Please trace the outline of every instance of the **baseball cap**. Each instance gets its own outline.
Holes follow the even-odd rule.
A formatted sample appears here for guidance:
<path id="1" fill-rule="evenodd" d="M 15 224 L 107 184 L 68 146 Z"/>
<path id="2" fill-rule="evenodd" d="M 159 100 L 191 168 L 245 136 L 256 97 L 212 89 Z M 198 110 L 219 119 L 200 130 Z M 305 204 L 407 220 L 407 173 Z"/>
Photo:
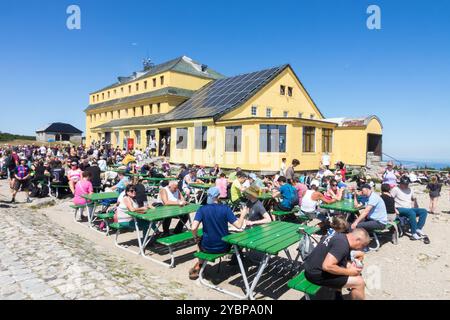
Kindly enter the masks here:
<path id="1" fill-rule="evenodd" d="M 209 204 L 213 204 L 214 202 L 214 200 L 218 198 L 220 194 L 220 190 L 216 187 L 213 187 L 209 189 L 207 193 L 207 203 Z"/>
<path id="2" fill-rule="evenodd" d="M 249 178 L 253 179 L 251 180 L 256 180 L 257 178 L 255 173 L 251 173 L 247 176 L 249 176 Z"/>

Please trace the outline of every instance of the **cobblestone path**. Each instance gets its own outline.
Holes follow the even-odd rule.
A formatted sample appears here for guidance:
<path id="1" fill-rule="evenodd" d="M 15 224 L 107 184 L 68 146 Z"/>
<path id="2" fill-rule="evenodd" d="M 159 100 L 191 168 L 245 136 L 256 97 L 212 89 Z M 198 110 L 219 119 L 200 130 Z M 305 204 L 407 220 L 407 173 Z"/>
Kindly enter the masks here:
<path id="1" fill-rule="evenodd" d="M 92 242 L 78 236 L 53 223 L 44 215 L 19 205 L 12 207 L 3 203 L 0 207 L 0 216 L 2 221 L 0 235 L 0 299 L 128 299 L 188 299 L 188 295 L 182 290 L 180 285 L 150 274 L 142 269 L 119 257 L 107 254 L 102 247 L 97 246 Z"/>

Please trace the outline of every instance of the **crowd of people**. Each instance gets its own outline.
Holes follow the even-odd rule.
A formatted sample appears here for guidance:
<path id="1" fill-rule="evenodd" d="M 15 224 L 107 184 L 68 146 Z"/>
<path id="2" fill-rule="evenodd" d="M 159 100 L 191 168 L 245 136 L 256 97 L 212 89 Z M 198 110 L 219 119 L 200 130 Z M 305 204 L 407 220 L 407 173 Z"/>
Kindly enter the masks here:
<path id="1" fill-rule="evenodd" d="M 356 299 L 364 298 L 364 282 L 361 276 L 364 249 L 368 247 L 371 232 L 385 228 L 388 223 L 399 219 L 410 227 L 410 240 L 422 240 L 426 243 L 430 242 L 424 231 L 428 213 L 435 213 L 442 186 L 441 177 L 432 176 L 427 186 L 430 196 L 430 210 L 419 208 L 415 194 L 410 185 L 414 180 L 413 173 L 398 172 L 390 161 L 379 177 L 381 181 L 381 193 L 375 190 L 376 183 L 364 175 L 355 176 L 356 184 L 347 180 L 347 168 L 340 160 L 332 171 L 328 162 L 323 162 L 317 171 L 297 174 L 301 162 L 296 158 L 289 162 L 283 159 L 278 173 L 268 176 L 245 172 L 239 167 L 227 173 L 217 165 L 210 168 L 200 165 L 181 165 L 176 173 L 166 158 L 157 164 L 152 160 L 156 154 L 154 141 L 146 151 L 138 150 L 131 152 L 118 148 L 114 149 L 107 146 L 40 146 L 8 146 L 0 148 L 0 159 L 9 179 L 13 204 L 19 191 L 25 192 L 29 203 L 36 189 L 55 184 L 66 185 L 75 205 L 88 204 L 84 196 L 101 191 L 114 191 L 120 194 L 117 201 L 112 203 L 115 222 L 128 226 L 132 223 L 132 218 L 127 212 L 145 213 L 149 209 L 162 206 L 184 206 L 199 199 L 198 191 L 191 185 L 214 181 L 208 190 L 204 205 L 196 213 L 192 227 L 193 233 L 200 250 L 210 253 L 230 252 L 230 247 L 221 239 L 229 233 L 228 223 L 239 229 L 270 223 L 273 219 L 271 212 L 278 211 L 289 213 L 283 216 L 285 221 L 295 222 L 298 214 L 318 220 L 323 232 L 323 238 L 305 262 L 305 272 L 307 279 L 316 284 L 337 289 L 352 288 L 352 297 Z M 350 201 L 357 208 L 361 208 L 359 214 L 347 216 L 321 208 L 321 203 L 331 204 L 340 201 Z M 149 190 L 142 176 L 157 178 L 175 177 L 173 181 L 163 181 L 152 198 L 148 198 Z M 189 272 L 190 279 L 197 279 L 203 262 L 199 260 Z M 163 221 L 162 237 L 170 235 L 171 218 Z M 172 233 L 182 233 L 188 217 L 181 218 Z M 140 228 L 145 231 L 156 226 L 139 219 Z M 203 237 L 197 237 L 200 224 L 203 228 Z M 261 200 L 263 194 L 269 195 L 268 201 Z M 86 217 L 82 215 L 77 218 L 81 221 Z"/>

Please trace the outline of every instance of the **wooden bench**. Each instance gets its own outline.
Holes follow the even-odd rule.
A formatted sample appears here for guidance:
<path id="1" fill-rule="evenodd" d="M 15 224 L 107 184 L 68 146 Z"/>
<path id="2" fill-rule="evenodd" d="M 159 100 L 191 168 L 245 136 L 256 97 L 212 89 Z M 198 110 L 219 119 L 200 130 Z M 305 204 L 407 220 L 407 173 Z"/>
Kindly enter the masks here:
<path id="1" fill-rule="evenodd" d="M 272 215 L 275 216 L 275 219 L 281 221 L 283 217 L 291 216 L 291 215 L 296 217 L 296 218 L 300 223 L 304 223 L 309 221 L 310 219 L 309 217 L 305 215 L 300 213 L 299 215 L 296 214 L 300 212 L 296 210 L 291 210 L 293 211 L 274 211 L 273 210 Z"/>
<path id="2" fill-rule="evenodd" d="M 230 252 L 224 253 L 213 254 L 213 253 L 198 252 L 193 255 L 200 260 L 204 261 L 204 262 L 199 273 L 199 279 L 201 284 L 211 289 L 230 295 L 239 299 L 245 299 L 247 298 L 237 294 L 229 291 L 218 286 L 212 284 L 205 280 L 204 276 L 204 272 L 208 263 L 215 263 L 219 258 L 219 264 L 224 256 L 234 254 L 231 250 Z"/>
<path id="3" fill-rule="evenodd" d="M 92 202 L 87 204 L 81 205 L 71 205 L 70 207 L 75 210 L 74 213 L 74 221 L 78 223 L 81 222 L 77 220 L 77 217 L 78 211 L 82 211 L 80 213 L 82 216 L 84 209 L 88 208 L 92 208 L 93 206 Z"/>
<path id="4" fill-rule="evenodd" d="M 394 231 L 392 235 L 392 243 L 395 245 L 399 244 L 398 243 L 399 233 L 398 226 L 399 222 L 400 221 L 396 220 L 387 223 L 384 229 L 376 230 L 372 233 L 372 235 L 376 245 L 375 247 L 370 247 L 368 248 L 372 251 L 378 251 L 381 245 L 379 240 L 379 236 L 385 233 L 391 231 L 389 230 L 394 229 Z"/>
<path id="5" fill-rule="evenodd" d="M 97 217 L 105 223 L 106 229 L 106 235 L 109 235 L 110 229 L 110 225 L 109 220 L 114 218 L 114 211 L 109 211 L 111 212 L 104 213 L 100 213 L 96 214 Z"/>
<path id="6" fill-rule="evenodd" d="M 112 229 L 116 230 L 115 241 L 115 246 L 119 248 L 134 254 L 140 254 L 140 251 L 136 252 L 132 250 L 127 248 L 128 247 L 123 246 L 118 243 L 118 238 L 122 230 L 129 231 L 135 231 L 135 228 L 130 226 L 124 226 L 119 223 L 115 222 L 110 224 L 109 223 L 109 228 Z"/>
<path id="7" fill-rule="evenodd" d="M 170 268 L 174 268 L 175 266 L 175 257 L 173 251 L 173 246 L 189 241 L 194 239 L 193 235 L 191 231 L 186 232 L 158 239 L 156 242 L 162 245 L 167 247 L 169 249 L 169 253 L 171 258 L 171 262 L 169 266 Z M 201 228 L 199 231 L 198 229 L 198 235 L 201 236 L 203 235 L 203 232 Z"/>
<path id="8" fill-rule="evenodd" d="M 58 198 L 59 198 L 59 190 L 62 189 L 68 189 L 70 188 L 69 185 L 62 185 L 56 184 L 52 184 L 48 187 L 50 187 L 50 196 L 51 194 L 51 190 L 54 189 L 55 189 L 55 197 Z"/>
<path id="9" fill-rule="evenodd" d="M 307 300 L 311 300 L 311 296 L 315 296 L 317 293 L 321 288 L 321 286 L 316 285 L 308 281 L 305 276 L 305 272 L 303 270 L 298 276 L 292 279 L 288 282 L 288 288 L 293 289 L 301 292 L 304 293 L 306 301 Z"/>

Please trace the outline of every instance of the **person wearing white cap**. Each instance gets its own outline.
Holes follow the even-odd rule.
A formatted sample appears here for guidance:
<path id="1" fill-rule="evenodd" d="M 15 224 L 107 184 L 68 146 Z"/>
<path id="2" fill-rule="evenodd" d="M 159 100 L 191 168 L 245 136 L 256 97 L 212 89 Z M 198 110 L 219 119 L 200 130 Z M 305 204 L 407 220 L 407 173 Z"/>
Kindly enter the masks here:
<path id="1" fill-rule="evenodd" d="M 228 225 L 229 224 L 233 225 L 236 229 L 241 229 L 244 222 L 246 212 L 242 211 L 239 219 L 237 219 L 228 205 L 220 204 L 219 203 L 220 190 L 216 187 L 211 187 L 207 193 L 207 205 L 202 206 L 196 213 L 192 226 L 192 233 L 196 242 L 199 246 L 199 250 L 202 252 L 213 253 L 224 253 L 230 251 L 230 245 L 221 239 L 229 234 Z M 189 277 L 192 281 L 198 279 L 200 270 L 204 262 L 205 261 L 199 260 L 193 268 L 189 272 Z M 198 235 L 198 230 L 201 223 L 203 226 L 203 235 L 200 239 Z"/>

